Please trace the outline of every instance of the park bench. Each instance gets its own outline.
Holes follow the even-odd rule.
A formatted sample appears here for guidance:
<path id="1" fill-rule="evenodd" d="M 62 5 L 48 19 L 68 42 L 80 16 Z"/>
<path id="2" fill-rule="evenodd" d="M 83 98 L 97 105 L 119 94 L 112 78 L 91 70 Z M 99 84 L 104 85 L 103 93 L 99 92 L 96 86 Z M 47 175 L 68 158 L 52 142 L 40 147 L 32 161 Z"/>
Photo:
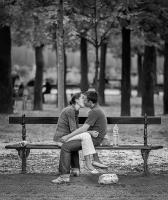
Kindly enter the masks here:
<path id="1" fill-rule="evenodd" d="M 96 147 L 96 149 L 101 150 L 140 150 L 143 160 L 144 175 L 148 175 L 149 171 L 148 170 L 148 157 L 151 150 L 157 150 L 163 148 L 163 146 L 152 145 L 148 145 L 148 133 L 147 131 L 148 125 L 161 124 L 161 117 L 152 117 L 154 116 L 147 117 L 147 115 L 143 116 L 145 117 L 126 117 L 128 116 L 120 117 L 107 117 L 107 120 L 108 124 L 136 124 L 140 124 L 144 126 L 143 133 L 142 138 L 143 136 L 143 144 L 139 145 L 120 145 L 116 147 L 112 145 L 103 145 Z M 21 145 L 21 143 L 18 143 L 14 144 L 10 144 L 5 146 L 6 149 L 16 149 L 18 152 L 18 154 L 22 160 L 22 173 L 26 173 L 26 161 L 31 149 L 59 149 L 60 147 L 55 144 L 41 144 L 29 143 L 25 145 Z M 26 124 L 57 124 L 58 118 L 59 117 L 27 117 L 23 115 L 19 117 L 17 116 L 10 116 L 9 119 L 9 124 L 20 124 L 22 127 L 22 140 L 25 141 L 26 139 Z M 86 118 L 87 117 L 79 117 L 79 124 L 83 124 L 85 122 Z"/>

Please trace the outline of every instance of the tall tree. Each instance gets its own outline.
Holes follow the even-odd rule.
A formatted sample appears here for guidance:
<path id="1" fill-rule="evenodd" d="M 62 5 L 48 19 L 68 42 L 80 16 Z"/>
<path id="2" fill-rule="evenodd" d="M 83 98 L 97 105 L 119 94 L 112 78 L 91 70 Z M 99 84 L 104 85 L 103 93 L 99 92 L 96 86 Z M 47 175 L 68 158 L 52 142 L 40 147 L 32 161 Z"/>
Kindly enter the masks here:
<path id="1" fill-rule="evenodd" d="M 168 37 L 167 40 L 165 38 L 165 44 L 164 55 L 165 53 L 164 58 L 165 58 L 164 61 L 164 89 L 163 87 L 164 92 L 163 103 L 164 107 L 163 105 L 164 114 L 168 114 Z"/>
<path id="2" fill-rule="evenodd" d="M 67 56 L 65 46 L 64 47 L 64 72 L 65 70 L 64 75 L 64 100 L 66 107 L 68 103 L 66 90 L 67 88 L 66 82 L 67 68 Z"/>
<path id="3" fill-rule="evenodd" d="M 96 56 L 95 63 L 95 75 L 94 79 L 93 84 L 96 90 L 98 90 L 98 79 L 99 63 L 99 48 L 98 33 L 98 6 L 97 2 L 99 1 L 95 0 L 94 0 L 93 9 L 94 16 L 93 14 L 94 21 L 93 19 L 94 23 L 94 38 L 95 54 L 95 58 Z"/>
<path id="4" fill-rule="evenodd" d="M 43 77 L 44 61 L 42 50 L 43 52 L 44 46 L 45 45 L 51 43 L 51 40 L 48 33 L 48 21 L 50 21 L 50 16 L 52 12 L 53 8 L 51 0 L 45 1 L 45 2 L 38 0 L 34 0 L 24 1 L 24 0 L 18 4 L 19 9 L 17 10 L 19 11 L 17 16 L 14 21 L 12 28 L 13 28 L 13 40 L 15 45 L 25 45 L 32 46 L 35 52 L 35 67 L 36 65 L 35 79 L 37 78 L 37 80 L 35 80 L 34 92 L 34 96 L 33 107 L 34 110 L 41 110 L 43 109 L 42 102 L 42 89 Z"/>
<path id="5" fill-rule="evenodd" d="M 65 100 L 64 94 L 65 96 L 64 90 L 65 86 L 64 85 L 64 71 L 65 73 L 64 64 L 64 52 L 63 48 L 64 44 L 64 39 L 63 22 L 63 0 L 59 0 L 58 11 L 58 15 L 57 32 L 57 56 L 58 62 L 57 60 L 58 66 L 58 107 L 60 111 L 65 107 L 65 105 L 64 98 Z"/>
<path id="6" fill-rule="evenodd" d="M 33 17 L 34 25 L 33 44 L 35 52 L 35 62 L 36 68 L 35 77 L 34 94 L 34 101 L 33 110 L 42 110 L 43 108 L 42 99 L 42 95 L 43 79 L 44 61 L 43 54 L 44 44 L 42 38 L 42 29 L 41 25 L 42 25 L 40 22 L 40 18 L 38 17 L 37 12 L 35 13 L 34 11 Z"/>
<path id="7" fill-rule="evenodd" d="M 122 36 L 122 65 L 121 84 L 121 115 L 124 116 L 130 116 L 130 105 L 131 87 L 130 73 L 131 69 L 131 43 L 130 45 L 131 39 L 131 31 L 129 25 L 130 27 L 131 19 L 130 5 L 126 3 L 125 3 L 120 5 L 122 6 L 119 8 L 118 15 L 119 21 L 121 26 Z"/>
<path id="8" fill-rule="evenodd" d="M 79 1 L 73 1 L 76 3 L 74 9 L 74 13 L 73 18 L 76 29 L 74 32 L 74 34 L 80 37 L 83 37 L 85 31 L 85 37 L 88 43 L 89 43 L 94 46 L 95 52 L 95 72 L 93 82 L 93 86 L 94 86 L 96 90 L 98 90 L 99 84 L 98 85 L 99 71 L 99 49 L 101 45 L 102 42 L 109 37 L 109 36 L 112 32 L 112 28 L 116 26 L 116 19 L 114 15 L 116 15 L 111 11 L 115 9 L 114 8 L 115 2 L 113 2 L 112 6 L 110 2 L 110 7 L 107 1 L 93 0 L 84 0 L 86 1 L 81 0 L 79 4 Z"/>
<path id="9" fill-rule="evenodd" d="M 34 105 L 33 110 L 42 110 L 43 106 L 42 108 L 42 92 L 43 76 L 44 63 L 43 56 L 43 51 L 44 45 L 39 45 L 41 46 L 36 46 L 35 49 L 35 55 L 36 71 L 35 78 L 34 95 Z"/>
<path id="10" fill-rule="evenodd" d="M 141 97 L 142 83 L 142 66 L 143 62 L 144 46 L 144 39 L 142 31 L 137 28 L 139 26 L 135 27 L 134 25 L 134 29 L 131 34 L 131 49 L 132 55 L 136 55 L 137 59 L 137 79 L 138 77 L 137 86 L 137 96 L 140 97 Z"/>
<path id="11" fill-rule="evenodd" d="M 164 114 L 168 114 L 168 2 L 167 4 L 163 4 L 160 10 L 159 16 L 160 18 L 161 23 L 159 24 L 162 26 L 159 26 L 159 32 L 161 35 L 162 40 L 163 38 L 164 44 L 163 54 L 164 56 L 164 70 L 163 77 L 164 75 L 163 90 L 164 93 L 163 98 L 163 112 Z M 161 1 L 164 3 L 166 3 L 166 0 L 165 2 Z"/>
<path id="12" fill-rule="evenodd" d="M 131 86 L 130 77 L 131 63 L 131 59 L 130 34 L 130 29 L 123 27 L 122 30 L 122 71 L 121 88 L 121 115 L 124 116 L 130 116 L 130 104 Z"/>
<path id="13" fill-rule="evenodd" d="M 141 53 L 139 52 L 137 52 L 137 62 L 138 76 L 138 81 L 137 90 L 137 94 L 140 98 L 141 95 L 142 89 L 142 72 L 143 68 L 142 61 L 143 63 L 142 59 L 143 57 Z"/>
<path id="14" fill-rule="evenodd" d="M 1 1 L 0 4 L 0 113 L 12 113 L 13 111 L 12 89 L 11 70 L 11 29 L 10 27 L 11 13 L 10 11 L 15 2 L 11 1 L 5 2 L 6 1 Z"/>
<path id="15" fill-rule="evenodd" d="M 143 116 L 146 112 L 147 115 L 154 115 L 154 80 L 155 78 L 154 73 L 155 75 L 154 67 L 154 63 L 155 55 L 154 57 L 155 52 L 155 48 L 154 46 L 150 46 L 146 45 L 145 48 L 144 56 L 143 71 L 143 79 L 142 96 L 142 114 Z"/>
<path id="16" fill-rule="evenodd" d="M 10 27 L 6 25 L 2 25 L 1 23 L 0 28 L 0 113 L 11 113 L 13 112 L 12 93 L 12 89 L 11 72 L 11 38 Z"/>
<path id="17" fill-rule="evenodd" d="M 81 41 L 80 48 L 81 53 L 80 57 L 81 61 L 81 76 L 80 87 L 82 92 L 83 92 L 87 91 L 89 87 L 88 80 L 88 64 L 87 49 L 87 41 L 85 37 L 81 37 Z"/>
<path id="18" fill-rule="evenodd" d="M 105 96 L 104 92 L 105 90 L 105 86 L 106 82 L 105 82 L 106 62 L 106 58 L 107 46 L 107 42 L 105 39 L 101 46 L 101 50 L 100 63 L 100 67 L 99 82 L 99 86 L 98 90 L 99 94 L 99 104 L 101 105 L 105 105 Z"/>
<path id="19" fill-rule="evenodd" d="M 142 98 L 142 114 L 154 115 L 155 114 L 154 109 L 154 88 L 156 81 L 156 47 L 159 43 L 160 39 L 158 32 L 161 26 L 160 27 L 161 22 L 159 17 L 161 13 L 160 7 L 160 3 L 158 1 L 152 0 L 146 0 L 148 1 L 141 0 L 138 5 L 140 11 L 141 11 L 137 19 L 139 26 L 143 32 L 145 40 L 145 48 L 143 66 L 143 77 Z"/>

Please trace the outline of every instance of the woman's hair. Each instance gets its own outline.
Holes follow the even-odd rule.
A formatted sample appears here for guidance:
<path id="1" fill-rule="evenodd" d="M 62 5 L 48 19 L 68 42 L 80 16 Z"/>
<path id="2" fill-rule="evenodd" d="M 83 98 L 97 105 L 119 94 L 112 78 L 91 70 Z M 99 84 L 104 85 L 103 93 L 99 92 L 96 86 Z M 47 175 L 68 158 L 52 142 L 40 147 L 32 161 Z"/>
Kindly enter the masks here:
<path id="1" fill-rule="evenodd" d="M 70 105 L 74 105 L 76 103 L 76 99 L 79 99 L 81 95 L 81 92 L 80 92 L 73 94 L 71 97 L 71 99 L 69 103 Z"/>

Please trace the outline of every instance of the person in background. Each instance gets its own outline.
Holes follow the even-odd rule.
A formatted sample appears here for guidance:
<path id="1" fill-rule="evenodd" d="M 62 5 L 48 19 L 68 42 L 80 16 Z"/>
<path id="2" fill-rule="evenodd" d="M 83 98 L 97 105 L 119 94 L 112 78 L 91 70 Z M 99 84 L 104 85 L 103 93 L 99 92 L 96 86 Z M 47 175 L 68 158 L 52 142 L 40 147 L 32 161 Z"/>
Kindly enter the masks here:
<path id="1" fill-rule="evenodd" d="M 45 89 L 42 93 L 42 102 L 45 103 L 45 94 L 50 94 L 51 92 L 52 87 L 49 81 L 47 80 L 46 79 L 45 88 Z"/>
<path id="2" fill-rule="evenodd" d="M 21 82 L 19 86 L 18 92 L 18 96 L 21 97 L 23 97 L 24 91 L 24 84 Z"/>
<path id="3" fill-rule="evenodd" d="M 18 92 L 20 83 L 20 79 L 19 75 L 14 75 L 16 76 L 12 76 L 12 85 L 13 91 L 13 95 L 14 99 L 16 97 L 18 97 Z"/>

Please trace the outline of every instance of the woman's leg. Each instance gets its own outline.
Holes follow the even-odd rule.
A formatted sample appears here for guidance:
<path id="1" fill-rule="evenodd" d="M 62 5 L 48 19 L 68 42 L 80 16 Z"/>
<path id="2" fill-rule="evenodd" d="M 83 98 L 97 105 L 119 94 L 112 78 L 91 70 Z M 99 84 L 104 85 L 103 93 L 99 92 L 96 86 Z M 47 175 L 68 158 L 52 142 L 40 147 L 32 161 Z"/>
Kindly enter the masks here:
<path id="1" fill-rule="evenodd" d="M 60 157 L 59 166 L 59 170 L 60 174 L 70 174 L 70 169 L 72 162 L 72 152 L 75 152 L 81 150 L 81 141 L 79 140 L 73 140 L 75 141 L 71 141 L 64 143 L 63 144 L 61 147 Z M 78 168 L 79 166 L 79 159 L 76 155 L 73 159 L 73 167 Z M 77 160 L 75 161 L 74 161 L 74 159 L 75 159 Z"/>
<path id="2" fill-rule="evenodd" d="M 73 140 L 75 141 L 71 141 L 64 143 L 63 144 L 61 147 L 60 157 L 59 164 L 59 171 L 61 175 L 57 178 L 51 181 L 54 183 L 60 184 L 61 183 L 70 182 L 70 169 L 72 162 L 72 152 L 75 152 L 81 150 L 81 141 L 79 140 Z M 74 167 L 79 167 L 79 159 L 76 154 L 75 158 L 77 159 L 73 164 Z"/>

